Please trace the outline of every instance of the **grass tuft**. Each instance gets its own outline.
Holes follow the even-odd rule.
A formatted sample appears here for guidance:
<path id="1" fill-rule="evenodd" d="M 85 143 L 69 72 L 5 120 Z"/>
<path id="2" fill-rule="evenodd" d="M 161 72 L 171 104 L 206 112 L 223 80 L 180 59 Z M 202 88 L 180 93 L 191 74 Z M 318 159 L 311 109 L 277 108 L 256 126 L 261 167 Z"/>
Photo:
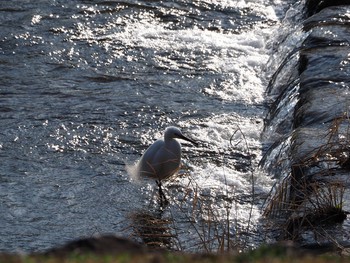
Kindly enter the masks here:
<path id="1" fill-rule="evenodd" d="M 341 175 L 349 171 L 350 141 L 350 125 L 348 116 L 345 114 L 342 118 L 336 119 L 330 126 L 326 134 L 313 134 L 317 142 L 324 142 L 315 148 L 307 152 L 304 150 L 310 148 L 309 142 L 303 142 L 307 144 L 306 148 L 300 140 L 303 134 L 297 134 L 294 139 L 294 146 L 297 152 L 303 152 L 304 156 L 299 158 L 298 161 L 291 165 L 290 173 L 284 178 L 276 189 L 275 194 L 270 198 L 263 214 L 269 218 L 277 218 L 278 226 L 284 233 L 284 238 L 298 240 L 305 229 L 311 229 L 316 235 L 320 233 L 320 226 L 322 229 L 322 236 L 330 241 L 337 243 L 329 234 L 325 233 L 324 226 L 344 222 L 348 213 L 343 210 L 343 200 L 346 187 L 346 183 Z M 287 219 L 284 224 L 283 221 L 286 217 Z"/>

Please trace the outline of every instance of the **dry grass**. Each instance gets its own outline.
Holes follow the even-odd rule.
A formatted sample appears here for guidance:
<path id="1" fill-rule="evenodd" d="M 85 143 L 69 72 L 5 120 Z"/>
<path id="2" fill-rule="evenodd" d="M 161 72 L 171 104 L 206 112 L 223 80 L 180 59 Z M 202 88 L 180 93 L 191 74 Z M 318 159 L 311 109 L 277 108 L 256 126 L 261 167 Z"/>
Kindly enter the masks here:
<path id="1" fill-rule="evenodd" d="M 311 229 L 319 234 L 319 226 L 341 222 L 346 218 L 347 212 L 343 211 L 343 199 L 346 186 L 346 182 L 340 177 L 334 176 L 343 171 L 348 171 L 350 167 L 350 149 L 349 144 L 350 140 L 349 119 L 347 114 L 340 118 L 335 120 L 330 126 L 327 133 L 317 138 L 318 142 L 323 142 L 322 144 L 306 152 L 304 151 L 305 155 L 296 163 L 292 164 L 290 174 L 282 180 L 273 196 L 271 196 L 268 204 L 265 210 L 265 215 L 271 218 L 287 218 L 287 222 L 282 224 L 279 220 L 279 227 L 285 231 L 285 238 L 296 240 L 305 228 Z M 331 241 L 335 240 L 323 230 L 322 236 Z M 297 147 L 303 151 L 303 146 L 297 139 L 293 140 Z"/>
<path id="2" fill-rule="evenodd" d="M 171 230 L 171 226 L 172 220 L 167 218 L 162 218 L 160 214 L 152 213 L 148 211 L 136 213 L 130 215 L 131 219 L 134 236 L 142 239 L 142 242 L 151 248 L 163 248 L 172 249 L 172 241 L 176 236 Z"/>

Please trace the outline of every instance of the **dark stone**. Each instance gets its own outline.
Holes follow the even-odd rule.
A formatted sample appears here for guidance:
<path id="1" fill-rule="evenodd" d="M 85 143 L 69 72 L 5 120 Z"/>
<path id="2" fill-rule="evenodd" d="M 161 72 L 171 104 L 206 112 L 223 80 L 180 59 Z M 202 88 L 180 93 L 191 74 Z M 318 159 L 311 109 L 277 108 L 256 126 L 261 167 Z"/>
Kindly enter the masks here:
<path id="1" fill-rule="evenodd" d="M 348 212 L 344 211 L 340 208 L 329 206 L 331 207 L 321 207 L 320 210 L 311 211 L 303 216 L 299 217 L 290 217 L 287 222 L 286 226 L 286 230 L 287 238 L 294 240 L 298 237 L 303 227 L 308 227 L 312 228 L 316 226 L 323 226 L 332 225 L 336 224 L 341 223 L 347 218 Z"/>
<path id="2" fill-rule="evenodd" d="M 307 11 L 306 12 L 309 17 L 319 12 L 323 9 L 327 7 L 333 6 L 346 5 L 350 5 L 350 0 L 308 0 L 305 6 Z"/>
<path id="3" fill-rule="evenodd" d="M 113 235 L 104 235 L 106 236 L 94 237 L 88 238 L 75 240 L 70 242 L 62 247 L 54 248 L 50 250 L 45 253 L 46 255 L 55 256 L 65 256 L 71 254 L 84 254 L 88 253 L 101 254 L 118 254 L 127 252 L 132 253 L 145 253 L 147 250 L 145 246 L 124 238 L 117 237 Z"/>

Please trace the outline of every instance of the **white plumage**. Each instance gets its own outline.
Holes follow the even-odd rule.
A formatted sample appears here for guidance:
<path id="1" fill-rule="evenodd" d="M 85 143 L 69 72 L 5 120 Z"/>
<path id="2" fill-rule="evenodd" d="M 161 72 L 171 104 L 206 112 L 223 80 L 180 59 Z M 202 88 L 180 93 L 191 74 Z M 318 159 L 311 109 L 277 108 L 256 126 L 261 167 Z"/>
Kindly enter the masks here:
<path id="1" fill-rule="evenodd" d="M 127 171 L 133 178 L 138 179 L 144 177 L 155 179 L 159 187 L 159 192 L 161 196 L 165 197 L 161 189 L 161 180 L 167 179 L 173 175 L 179 170 L 181 161 L 181 144 L 175 139 L 180 139 L 188 141 L 194 144 L 198 144 L 194 141 L 184 136 L 178 128 L 174 127 L 167 127 L 164 133 L 164 139 L 160 139 L 153 143 L 144 153 L 136 165 L 132 166 L 127 166 Z"/>

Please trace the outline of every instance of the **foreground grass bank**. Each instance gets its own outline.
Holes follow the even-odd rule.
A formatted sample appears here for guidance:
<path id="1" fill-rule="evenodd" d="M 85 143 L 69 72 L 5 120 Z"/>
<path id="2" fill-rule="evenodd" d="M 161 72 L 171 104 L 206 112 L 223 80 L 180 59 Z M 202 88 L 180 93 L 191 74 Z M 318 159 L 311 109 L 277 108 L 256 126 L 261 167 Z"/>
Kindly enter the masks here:
<path id="1" fill-rule="evenodd" d="M 72 252 L 68 254 L 60 255 L 53 254 L 27 255 L 20 255 L 0 254 L 0 263 L 83 263 L 152 263 L 161 263 L 165 262 L 176 263 L 204 263 L 223 263 L 234 262 L 241 263 L 245 262 L 270 263 L 282 263 L 297 262 L 303 263 L 350 262 L 350 257 L 347 255 L 342 256 L 333 252 L 331 253 L 322 253 L 322 251 L 307 251 L 297 250 L 289 248 L 277 246 L 272 246 L 268 247 L 262 247 L 256 250 L 240 254 L 223 254 L 219 255 L 209 254 L 188 254 L 177 252 L 164 251 L 132 252 L 104 253 L 102 254 L 89 252 L 85 253 L 78 253 Z M 314 255 L 320 253 L 322 255 Z"/>

